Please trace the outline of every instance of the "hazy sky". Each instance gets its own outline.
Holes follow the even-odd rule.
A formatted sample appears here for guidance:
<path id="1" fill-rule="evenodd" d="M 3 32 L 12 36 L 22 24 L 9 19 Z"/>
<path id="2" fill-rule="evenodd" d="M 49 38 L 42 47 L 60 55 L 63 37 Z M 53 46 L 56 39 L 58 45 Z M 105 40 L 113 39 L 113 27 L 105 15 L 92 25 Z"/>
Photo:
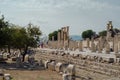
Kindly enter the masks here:
<path id="1" fill-rule="evenodd" d="M 70 26 L 70 34 L 73 35 L 79 35 L 83 32 L 82 31 L 89 29 L 93 29 L 93 30 L 98 32 L 102 30 L 106 29 L 106 25 L 109 20 L 113 21 L 113 26 L 117 28 L 120 28 L 120 0 L 0 0 L 0 12 L 5 15 L 6 19 L 10 21 L 9 22 L 19 25 L 25 26 L 30 22 L 41 27 L 39 28 L 42 30 L 43 34 L 47 34 L 62 27 L 66 26 Z"/>

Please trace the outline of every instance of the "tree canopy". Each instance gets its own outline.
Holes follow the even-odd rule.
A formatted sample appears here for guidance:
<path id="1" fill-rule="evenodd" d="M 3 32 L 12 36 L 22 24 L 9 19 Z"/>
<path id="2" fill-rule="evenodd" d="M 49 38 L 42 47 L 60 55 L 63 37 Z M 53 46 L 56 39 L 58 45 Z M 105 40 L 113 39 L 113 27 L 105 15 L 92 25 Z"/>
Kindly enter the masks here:
<path id="1" fill-rule="evenodd" d="M 87 31 L 83 31 L 82 34 L 82 38 L 84 39 L 88 38 L 91 39 L 94 34 L 95 33 L 91 30 L 85 30 Z"/>
<path id="2" fill-rule="evenodd" d="M 104 30 L 100 32 L 99 31 L 99 36 L 107 36 L 107 32 L 108 31 Z"/>
<path id="3" fill-rule="evenodd" d="M 57 31 L 54 31 L 47 36 L 49 36 L 49 40 L 52 40 L 52 36 L 54 36 L 54 40 L 56 41 L 58 36 L 58 31 L 61 31 L 59 30 Z"/>
<path id="4" fill-rule="evenodd" d="M 27 52 L 28 47 L 37 47 L 37 44 L 39 40 L 39 38 L 42 33 L 38 26 L 36 26 L 32 24 L 27 26 L 28 27 L 24 27 L 20 26 L 22 27 L 16 25 L 12 25 L 6 21 L 5 20 L 3 15 L 0 19 L 0 48 L 8 48 L 9 53 L 10 52 L 10 48 L 15 48 L 21 50 L 19 51 L 23 50 L 25 55 Z"/>

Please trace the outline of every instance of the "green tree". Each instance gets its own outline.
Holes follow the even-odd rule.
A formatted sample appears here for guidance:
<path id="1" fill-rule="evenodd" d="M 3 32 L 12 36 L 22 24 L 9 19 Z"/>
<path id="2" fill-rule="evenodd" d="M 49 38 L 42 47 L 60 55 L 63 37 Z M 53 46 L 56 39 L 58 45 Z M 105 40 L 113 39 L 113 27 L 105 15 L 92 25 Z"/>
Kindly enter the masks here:
<path id="1" fill-rule="evenodd" d="M 31 24 L 26 28 L 18 26 L 13 24 L 9 24 L 8 22 L 4 20 L 4 16 L 3 15 L 0 19 L 0 48 L 6 48 L 7 46 L 9 53 L 10 51 L 11 46 L 12 48 L 16 48 L 20 50 L 20 51 L 24 51 L 23 54 L 23 60 L 24 62 L 24 58 L 26 54 L 29 47 L 37 47 L 37 44 L 39 40 L 39 38 L 42 33 L 40 29 L 38 29 L 40 28 L 36 26 L 32 24 Z"/>
<path id="2" fill-rule="evenodd" d="M 10 28 L 11 30 L 11 34 L 12 44 L 11 42 L 12 46 L 13 47 L 19 49 L 19 50 L 24 52 L 22 53 L 23 57 L 23 62 L 24 60 L 24 58 L 27 53 L 28 48 L 31 47 L 37 47 L 37 44 L 39 40 L 39 37 L 42 33 L 38 27 L 34 26 L 30 27 L 29 25 L 27 28 L 17 27 L 18 26 Z"/>
<path id="3" fill-rule="evenodd" d="M 52 40 L 52 36 L 54 36 L 54 39 L 56 42 L 57 38 L 58 34 L 57 36 L 58 32 L 59 31 L 61 31 L 59 30 L 57 31 L 55 31 L 49 34 L 48 37 L 49 35 L 49 40 Z"/>
<path id="4" fill-rule="evenodd" d="M 91 38 L 94 34 L 95 33 L 91 30 L 85 30 L 87 31 L 83 31 L 82 34 L 82 38 L 84 39 L 88 38 L 91 39 Z"/>
<path id="5" fill-rule="evenodd" d="M 0 19 L 0 48 L 4 47 L 6 42 L 6 38 L 5 40 L 6 36 L 6 32 L 5 31 L 8 26 L 8 21 L 5 21 L 4 15 L 2 15 Z"/>
<path id="6" fill-rule="evenodd" d="M 100 32 L 99 31 L 99 36 L 107 36 L 107 32 L 108 31 L 104 30 Z"/>

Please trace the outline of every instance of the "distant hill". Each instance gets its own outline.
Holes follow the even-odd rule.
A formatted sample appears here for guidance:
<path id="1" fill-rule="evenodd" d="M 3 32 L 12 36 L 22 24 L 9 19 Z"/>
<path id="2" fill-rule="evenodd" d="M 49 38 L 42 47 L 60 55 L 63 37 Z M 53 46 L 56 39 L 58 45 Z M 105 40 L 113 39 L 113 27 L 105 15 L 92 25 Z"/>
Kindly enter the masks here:
<path id="1" fill-rule="evenodd" d="M 78 41 L 82 40 L 82 37 L 78 35 L 71 35 L 70 38 L 71 40 Z"/>

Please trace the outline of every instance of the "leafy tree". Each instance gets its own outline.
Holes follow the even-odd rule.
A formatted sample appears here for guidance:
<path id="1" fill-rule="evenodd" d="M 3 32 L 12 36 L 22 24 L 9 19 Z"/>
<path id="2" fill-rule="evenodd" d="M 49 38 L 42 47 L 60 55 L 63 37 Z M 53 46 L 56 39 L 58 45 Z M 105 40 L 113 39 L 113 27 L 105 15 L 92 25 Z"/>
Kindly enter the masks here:
<path id="1" fill-rule="evenodd" d="M 51 33 L 47 36 L 49 36 L 49 40 L 52 40 L 53 33 Z"/>
<path id="2" fill-rule="evenodd" d="M 4 16 L 3 15 L 0 19 L 0 47 L 2 48 L 6 48 L 7 46 L 9 53 L 10 51 L 11 46 L 12 48 L 16 48 L 20 50 L 20 51 L 24 51 L 23 54 L 23 60 L 24 62 L 24 58 L 27 53 L 28 48 L 31 47 L 37 47 L 37 44 L 39 40 L 39 38 L 42 33 L 40 29 L 38 29 L 40 28 L 32 24 L 28 24 L 30 25 L 26 28 L 18 26 L 13 24 L 9 24 L 8 22 L 4 20 Z"/>
<path id="3" fill-rule="evenodd" d="M 58 32 L 59 31 L 61 31 L 59 30 L 57 31 L 55 31 L 49 34 L 48 37 L 49 35 L 49 40 L 52 40 L 52 36 L 54 36 L 54 39 L 56 42 L 57 38 L 58 34 L 57 36 Z"/>
<path id="4" fill-rule="evenodd" d="M 87 31 L 83 31 L 82 34 L 82 38 L 84 39 L 88 38 L 91 39 L 91 38 L 94 34 L 95 33 L 91 30 L 85 30 Z"/>
<path id="5" fill-rule="evenodd" d="M 8 27 L 8 21 L 5 21 L 4 15 L 2 15 L 0 19 L 0 30 L 5 27 Z"/>
<path id="6" fill-rule="evenodd" d="M 107 36 L 107 32 L 108 31 L 104 30 L 100 32 L 99 31 L 99 36 Z"/>
<path id="7" fill-rule="evenodd" d="M 5 45 L 5 41 L 6 35 L 5 28 L 9 27 L 8 26 L 8 21 L 5 21 L 4 15 L 2 15 L 0 19 L 0 47 L 4 47 Z"/>

